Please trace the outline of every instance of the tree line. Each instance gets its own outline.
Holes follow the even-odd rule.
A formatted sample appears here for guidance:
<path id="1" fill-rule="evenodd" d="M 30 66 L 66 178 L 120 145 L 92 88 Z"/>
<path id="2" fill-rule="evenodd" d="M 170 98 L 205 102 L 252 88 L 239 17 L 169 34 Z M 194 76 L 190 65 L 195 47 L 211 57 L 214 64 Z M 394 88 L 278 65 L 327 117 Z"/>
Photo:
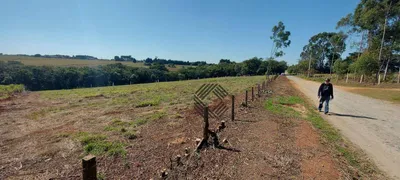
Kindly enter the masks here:
<path id="1" fill-rule="evenodd" d="M 349 73 L 371 77 L 373 77 L 374 81 L 378 81 L 379 74 L 383 72 L 383 80 L 386 80 L 388 74 L 393 73 L 400 73 L 400 0 L 361 0 L 353 12 L 347 15 L 338 21 L 336 27 L 340 32 L 321 32 L 311 37 L 307 45 L 304 46 L 303 51 L 300 55 L 300 59 L 297 64 L 289 67 L 288 70 L 291 73 L 303 73 L 309 75 L 315 73 L 335 73 L 340 76 Z M 345 58 L 341 58 L 342 54 L 346 49 L 348 43 L 350 47 L 354 51 Z"/>
<path id="2" fill-rule="evenodd" d="M 239 63 L 232 62 L 223 58 L 218 64 L 206 64 L 193 67 L 184 67 L 176 71 L 168 71 L 165 65 L 157 62 L 150 65 L 149 68 L 141 67 L 133 67 L 124 65 L 120 63 L 101 65 L 97 67 L 66 67 L 44 66 L 28 66 L 16 61 L 10 61 L 6 62 L 0 61 L 0 84 L 8 85 L 9 84 L 21 84 L 25 85 L 26 89 L 34 91 L 41 90 L 48 90 L 67 89 L 87 87 L 94 87 L 156 82 L 160 81 L 171 81 L 218 77 L 231 76 L 254 75 L 274 74 L 283 73 L 287 67 L 286 61 L 277 61 L 272 59 L 266 60 L 255 57 Z"/>
<path id="3" fill-rule="evenodd" d="M 114 56 L 114 60 L 117 61 L 132 61 L 133 63 L 142 62 L 146 65 L 149 66 L 153 63 L 157 63 L 171 66 L 180 65 L 195 66 L 204 65 L 208 64 L 204 61 L 199 61 L 193 62 L 177 60 L 165 59 L 160 58 L 156 57 L 154 59 L 152 58 L 147 58 L 142 60 L 138 60 L 130 55 L 126 55 L 128 56 Z"/>

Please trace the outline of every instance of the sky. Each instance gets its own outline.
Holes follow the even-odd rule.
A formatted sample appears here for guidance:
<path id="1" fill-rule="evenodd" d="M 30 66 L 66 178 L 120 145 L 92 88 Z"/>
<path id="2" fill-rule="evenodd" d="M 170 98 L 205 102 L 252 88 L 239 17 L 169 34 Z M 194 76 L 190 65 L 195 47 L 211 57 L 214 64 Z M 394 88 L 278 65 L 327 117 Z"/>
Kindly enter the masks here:
<path id="1" fill-rule="evenodd" d="M 289 48 L 284 49 L 285 56 L 278 58 L 292 64 L 296 63 L 304 45 L 306 45 L 310 37 L 321 32 L 334 32 L 338 20 L 354 10 L 360 0 L 247 0 L 126 0 L 72 0 L 66 1 L 44 0 L 0 0 L 0 53 L 9 54 L 41 54 L 90 55 L 100 58 L 110 59 L 117 55 L 131 55 L 137 59 L 144 59 L 148 57 L 190 61 L 206 61 L 210 63 L 216 63 L 222 58 L 240 62 L 255 56 L 265 58 L 270 56 L 272 41 L 268 38 L 272 35 L 271 28 L 281 20 L 291 33 L 290 38 L 292 42 Z"/>

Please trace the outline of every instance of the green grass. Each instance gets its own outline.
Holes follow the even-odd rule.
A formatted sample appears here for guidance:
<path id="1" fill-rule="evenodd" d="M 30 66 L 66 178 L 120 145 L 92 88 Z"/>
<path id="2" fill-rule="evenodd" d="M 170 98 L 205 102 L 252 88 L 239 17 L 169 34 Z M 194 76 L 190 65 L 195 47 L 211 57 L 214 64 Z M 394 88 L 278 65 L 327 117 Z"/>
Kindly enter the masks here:
<path id="1" fill-rule="evenodd" d="M 125 138 L 130 139 L 136 139 L 136 130 L 134 129 L 135 127 L 131 125 L 132 123 L 119 120 L 120 119 L 114 119 L 109 125 L 104 128 L 105 131 L 109 131 L 116 132 L 124 136 Z"/>
<path id="2" fill-rule="evenodd" d="M 166 82 L 117 86 L 90 88 L 64 90 L 38 91 L 42 98 L 50 100 L 70 101 L 70 102 L 82 100 L 96 99 L 102 101 L 91 105 L 99 107 L 127 106 L 134 107 L 141 107 L 167 105 L 172 106 L 181 104 L 190 105 L 193 101 L 193 95 L 200 86 L 205 83 L 218 83 L 226 89 L 230 93 L 235 94 L 240 92 L 243 93 L 245 89 L 265 79 L 265 76 L 254 76 L 250 77 L 236 77 L 216 78 L 184 81 Z M 207 99 L 212 99 L 213 94 Z"/>
<path id="3" fill-rule="evenodd" d="M 93 134 L 86 132 L 80 132 L 75 135 L 76 139 L 80 141 L 83 146 L 84 150 L 86 154 L 101 155 L 106 154 L 110 156 L 122 156 L 122 157 L 126 156 L 125 144 L 120 142 L 116 142 L 108 141 L 106 136 L 101 134 Z"/>
<path id="4" fill-rule="evenodd" d="M 301 97 L 295 96 L 281 96 L 279 97 L 278 97 L 277 101 L 279 104 L 288 105 L 302 104 L 304 103 L 303 99 L 299 98 Z"/>
<path id="5" fill-rule="evenodd" d="M 24 91 L 24 86 L 22 85 L 13 84 L 9 85 L 0 85 L 0 100 L 3 99 L 9 98 L 11 94 L 15 93 L 19 93 L 23 91 Z"/>
<path id="6" fill-rule="evenodd" d="M 302 115 L 301 114 L 289 106 L 287 105 L 303 104 L 304 102 L 300 97 L 294 96 L 279 96 L 267 100 L 264 105 L 265 108 L 271 112 L 277 114 L 284 116 L 291 117 L 299 117 Z"/>
<path id="7" fill-rule="evenodd" d="M 120 119 L 115 119 L 108 125 L 104 127 L 104 130 L 107 131 L 115 132 L 122 135 L 124 137 L 128 139 L 136 139 L 137 135 L 136 134 L 136 128 L 145 124 L 151 121 L 163 118 L 167 114 L 163 111 L 155 111 L 157 112 L 152 112 L 151 114 L 141 117 L 129 122 L 125 121 L 121 121 Z"/>

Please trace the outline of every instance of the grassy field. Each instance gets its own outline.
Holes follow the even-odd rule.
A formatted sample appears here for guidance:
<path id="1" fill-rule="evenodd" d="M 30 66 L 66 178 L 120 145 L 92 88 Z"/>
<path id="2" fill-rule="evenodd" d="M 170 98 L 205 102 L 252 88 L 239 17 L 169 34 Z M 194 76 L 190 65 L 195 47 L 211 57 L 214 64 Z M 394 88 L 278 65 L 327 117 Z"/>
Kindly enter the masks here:
<path id="1" fill-rule="evenodd" d="M 24 90 L 24 86 L 22 85 L 0 85 L 0 101 L 1 99 L 5 99 L 9 97 L 10 97 L 11 94 L 21 92 Z"/>
<path id="2" fill-rule="evenodd" d="M 350 92 L 374 98 L 388 101 L 396 103 L 400 103 L 400 89 L 396 89 L 390 88 L 391 89 L 373 88 L 342 88 Z"/>
<path id="3" fill-rule="evenodd" d="M 40 91 L 32 94 L 40 96 L 34 100 L 39 101 L 46 102 L 35 108 L 23 117 L 30 121 L 42 122 L 51 126 L 59 125 L 68 122 L 74 121 L 79 121 L 78 131 L 71 133 L 54 134 L 58 137 L 68 137 L 79 140 L 82 144 L 85 152 L 100 155 L 104 154 L 115 155 L 121 155 L 125 154 L 124 145 L 123 141 L 135 138 L 138 127 L 154 120 L 166 117 L 176 118 L 180 116 L 180 110 L 183 108 L 190 108 L 193 104 L 193 95 L 200 86 L 205 83 L 218 83 L 225 88 L 229 93 L 236 94 L 266 78 L 263 76 L 255 76 L 251 77 L 232 77 L 170 82 L 142 84 L 119 86 L 62 90 Z M 206 100 L 210 102 L 216 96 L 212 95 Z M 58 105 L 52 105 L 53 102 Z M 75 118 L 79 115 L 79 119 Z"/>
<path id="4" fill-rule="evenodd" d="M 70 59 L 48 58 L 34 57 L 22 56 L 0 55 L 0 61 L 18 61 L 26 65 L 41 66 L 74 66 L 78 67 L 87 66 L 92 66 L 92 67 L 100 65 L 112 64 L 117 63 L 121 63 L 128 66 L 137 67 L 147 67 L 149 66 L 144 66 L 144 63 L 140 62 L 135 63 L 131 62 L 119 62 L 108 60 L 88 60 Z M 167 67 L 170 71 L 175 71 L 182 67 L 182 66 L 178 65 L 177 64 L 175 68 Z"/>
<path id="5" fill-rule="evenodd" d="M 254 76 L 252 77 L 234 77 L 181 81 L 105 87 L 31 92 L 22 98 L 16 98 L 11 101 L 4 101 L 5 105 L 0 107 L 7 107 L 6 113 L 0 113 L 0 118 L 8 121 L 0 121 L 0 131 L 5 132 L 1 135 L 6 139 L 13 139 L 19 136 L 18 140 L 7 144 L 7 147 L 13 147 L 3 155 L 4 159 L 13 158 L 18 154 L 21 159 L 51 159 L 52 164 L 43 162 L 38 164 L 23 165 L 35 173 L 44 166 L 51 169 L 63 168 L 58 166 L 61 161 L 65 164 L 77 165 L 77 160 L 87 154 L 93 154 L 100 158 L 117 158 L 128 159 L 129 153 L 139 152 L 131 148 L 140 148 L 142 141 L 135 141 L 139 137 L 149 137 L 156 132 L 165 132 L 169 128 L 180 127 L 185 113 L 193 108 L 193 96 L 197 89 L 205 83 L 217 83 L 224 87 L 229 93 L 243 93 L 245 89 L 265 80 L 265 76 Z M 157 138 L 163 138 L 163 135 L 156 135 L 151 141 L 157 141 Z M 27 149 L 22 146 L 30 143 L 36 144 Z M 21 149 L 30 153 L 19 154 Z M 150 148 L 154 144 L 144 142 Z M 146 131 L 146 127 L 156 129 Z M 25 127 L 16 127 L 15 125 L 20 124 Z M 13 169 L 9 169 L 8 174 L 12 173 Z M 207 99 L 210 101 L 214 95 Z M 159 121 L 167 121 L 163 124 Z M 191 113 L 195 117 L 200 117 Z"/>
<path id="6" fill-rule="evenodd" d="M 332 75 L 332 77 L 328 74 L 316 74 L 315 77 L 311 77 L 309 78 L 305 76 L 301 75 L 299 77 L 310 80 L 318 82 L 324 82 L 326 78 L 330 78 L 332 83 L 336 85 L 350 87 L 358 87 L 379 88 L 400 88 L 400 84 L 396 83 L 395 81 L 393 82 L 383 82 L 379 85 L 376 84 L 374 79 L 373 77 L 369 77 L 367 81 L 368 82 L 359 83 L 360 77 L 357 76 L 354 80 L 354 74 L 350 74 L 349 77 L 347 84 L 345 78 L 345 76 L 338 79 L 338 76 L 335 74 Z M 397 75 L 398 74 L 393 74 L 389 75 L 392 79 L 396 79 Z"/>

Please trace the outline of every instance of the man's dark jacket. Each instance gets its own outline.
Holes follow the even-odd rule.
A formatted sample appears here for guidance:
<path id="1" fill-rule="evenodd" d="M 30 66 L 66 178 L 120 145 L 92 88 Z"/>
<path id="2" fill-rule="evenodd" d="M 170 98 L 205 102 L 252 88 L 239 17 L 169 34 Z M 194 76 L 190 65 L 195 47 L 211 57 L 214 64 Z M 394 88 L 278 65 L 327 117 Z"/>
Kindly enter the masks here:
<path id="1" fill-rule="evenodd" d="M 329 96 L 333 97 L 333 85 L 331 83 L 325 84 L 327 83 L 322 83 L 319 88 L 318 92 L 318 96 L 325 97 L 331 97 Z"/>

